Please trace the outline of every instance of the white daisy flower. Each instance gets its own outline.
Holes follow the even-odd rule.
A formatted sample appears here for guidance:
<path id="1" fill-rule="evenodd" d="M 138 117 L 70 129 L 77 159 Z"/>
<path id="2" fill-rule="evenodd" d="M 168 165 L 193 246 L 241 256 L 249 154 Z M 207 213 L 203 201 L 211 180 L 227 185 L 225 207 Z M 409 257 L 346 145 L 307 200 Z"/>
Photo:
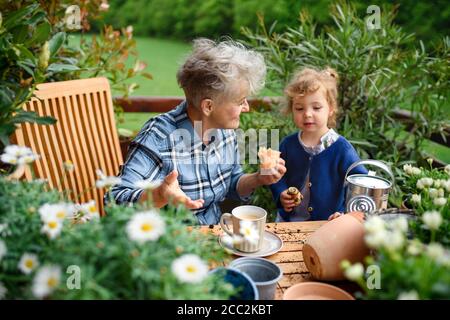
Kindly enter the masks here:
<path id="1" fill-rule="evenodd" d="M 72 219 L 74 216 L 76 209 L 74 205 L 69 203 L 63 203 L 49 204 L 47 203 L 43 205 L 38 210 L 42 221 L 44 221 L 44 222 L 49 219 L 53 219 L 56 218 L 60 220 L 68 219 Z"/>
<path id="2" fill-rule="evenodd" d="M 46 234 L 50 239 L 54 239 L 55 238 L 61 233 L 63 225 L 63 222 L 59 219 L 55 217 L 53 218 L 45 218 L 48 220 L 45 220 L 43 225 L 41 229 L 41 232 Z"/>
<path id="3" fill-rule="evenodd" d="M 81 218 L 83 222 L 89 221 L 93 219 L 97 219 L 101 217 L 96 206 L 96 204 L 95 200 L 92 200 L 88 202 L 80 205 L 79 204 L 79 209 L 82 213 L 83 214 Z"/>
<path id="4" fill-rule="evenodd" d="M 6 254 L 7 253 L 7 249 L 6 245 L 4 241 L 0 239 L 0 262 Z"/>
<path id="5" fill-rule="evenodd" d="M 421 195 L 417 194 L 413 194 L 411 200 L 414 203 L 420 204 L 421 202 Z"/>
<path id="6" fill-rule="evenodd" d="M 410 290 L 412 291 L 405 292 L 401 292 L 398 297 L 397 300 L 419 300 L 419 296 L 417 292 L 414 290 Z"/>
<path id="7" fill-rule="evenodd" d="M 443 198 L 445 196 L 445 192 L 444 189 L 440 188 L 438 190 L 438 197 Z"/>
<path id="8" fill-rule="evenodd" d="M 148 180 L 143 180 L 137 181 L 134 185 L 138 188 L 146 190 L 153 190 L 157 188 L 161 185 L 163 181 L 162 180 L 154 181 L 147 179 Z"/>
<path id="9" fill-rule="evenodd" d="M 19 270 L 26 274 L 30 274 L 34 269 L 38 267 L 39 263 L 37 256 L 35 254 L 25 253 L 24 253 L 21 258 L 18 265 Z"/>
<path id="10" fill-rule="evenodd" d="M 120 178 L 119 177 L 111 176 L 106 176 L 102 171 L 98 169 L 96 172 L 100 179 L 96 181 L 96 184 L 97 188 L 110 187 L 121 183 L 122 182 Z"/>
<path id="11" fill-rule="evenodd" d="M 173 273 L 180 282 L 187 283 L 198 283 L 202 281 L 207 275 L 208 271 L 208 266 L 201 258 L 194 254 L 186 254 L 176 259 L 172 262 L 171 269 Z"/>
<path id="12" fill-rule="evenodd" d="M 0 156 L 0 160 L 4 163 L 15 165 L 18 164 L 18 158 L 16 156 L 9 154 L 5 153 Z"/>
<path id="13" fill-rule="evenodd" d="M 356 281 L 364 276 L 364 268 L 362 264 L 361 263 L 357 263 L 355 264 L 354 264 L 345 269 L 344 273 L 347 279 L 351 280 L 352 281 Z"/>
<path id="14" fill-rule="evenodd" d="M 255 243 L 259 241 L 259 234 L 254 222 L 243 220 L 244 221 L 240 221 L 240 231 L 239 229 L 240 234 L 244 237 L 244 239 L 250 242 Z"/>
<path id="15" fill-rule="evenodd" d="M 0 300 L 4 299 L 6 296 L 7 291 L 8 291 L 7 289 L 1 281 L 0 283 Z"/>
<path id="16" fill-rule="evenodd" d="M 433 204 L 437 206 L 441 206 L 441 207 L 446 205 L 447 203 L 447 198 L 437 198 L 433 200 Z"/>
<path id="17" fill-rule="evenodd" d="M 369 247 L 373 249 L 377 249 L 383 246 L 388 232 L 384 229 L 376 232 L 368 233 L 367 233 L 364 238 L 366 243 Z"/>
<path id="18" fill-rule="evenodd" d="M 27 154 L 18 158 L 17 162 L 19 165 L 24 164 L 29 164 L 39 159 L 40 157 L 39 155 L 33 154 Z"/>
<path id="19" fill-rule="evenodd" d="M 33 295 L 37 298 L 41 299 L 49 295 L 56 289 L 60 282 L 61 276 L 61 270 L 59 266 L 51 265 L 47 265 L 49 266 L 44 266 L 38 270 L 33 280 L 32 291 Z"/>
<path id="20" fill-rule="evenodd" d="M 436 188 L 440 188 L 442 185 L 442 180 L 438 179 L 434 180 L 433 186 Z"/>
<path id="21" fill-rule="evenodd" d="M 148 241 L 155 241 L 159 239 L 159 237 L 163 235 L 165 231 L 165 223 L 164 219 L 160 216 L 158 212 L 154 210 L 149 211 L 136 213 L 133 216 L 127 224 L 126 229 L 129 239 L 141 243 Z"/>

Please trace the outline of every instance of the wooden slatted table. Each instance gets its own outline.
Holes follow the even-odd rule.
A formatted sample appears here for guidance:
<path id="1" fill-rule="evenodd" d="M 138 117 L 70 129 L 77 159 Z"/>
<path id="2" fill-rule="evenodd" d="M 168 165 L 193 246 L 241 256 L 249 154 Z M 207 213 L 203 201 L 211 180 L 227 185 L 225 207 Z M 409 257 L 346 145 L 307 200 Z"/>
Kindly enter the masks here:
<path id="1" fill-rule="evenodd" d="M 309 281 L 313 280 L 303 261 L 302 248 L 308 236 L 328 221 L 308 221 L 306 222 L 294 222 L 272 223 L 266 224 L 266 230 L 270 231 L 278 235 L 283 241 L 283 247 L 279 252 L 266 258 L 276 263 L 283 270 L 283 278 L 278 282 L 275 299 L 282 299 L 283 294 L 286 289 L 295 284 L 304 281 Z M 346 281 L 342 282 L 335 282 L 330 284 L 339 286 L 347 291 L 354 292 L 356 288 L 350 283 Z M 224 233 L 219 225 L 216 225 L 212 228 L 205 226 L 201 226 L 202 231 L 207 232 L 212 232 L 217 235 Z M 233 254 L 227 261 L 223 261 L 223 265 L 227 266 L 231 260 L 239 257 Z"/>

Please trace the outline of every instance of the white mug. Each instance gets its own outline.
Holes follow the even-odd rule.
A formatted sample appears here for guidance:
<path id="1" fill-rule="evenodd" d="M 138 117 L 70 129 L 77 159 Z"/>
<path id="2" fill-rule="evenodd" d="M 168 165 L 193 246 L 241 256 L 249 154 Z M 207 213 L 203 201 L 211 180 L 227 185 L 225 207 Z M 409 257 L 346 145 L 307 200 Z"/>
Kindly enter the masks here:
<path id="1" fill-rule="evenodd" d="M 234 248 L 243 252 L 255 252 L 261 249 L 264 240 L 265 222 L 266 224 L 267 213 L 264 209 L 256 206 L 248 205 L 242 205 L 244 206 L 239 206 L 233 209 L 231 213 L 225 213 L 221 216 L 220 225 L 225 232 L 232 237 L 237 236 L 242 237 L 242 241 L 238 242 L 234 242 Z M 244 234 L 242 234 L 241 229 L 245 224 L 256 230 L 257 239 L 250 239 Z M 233 226 L 232 232 L 229 228 L 227 222 L 230 218 Z"/>

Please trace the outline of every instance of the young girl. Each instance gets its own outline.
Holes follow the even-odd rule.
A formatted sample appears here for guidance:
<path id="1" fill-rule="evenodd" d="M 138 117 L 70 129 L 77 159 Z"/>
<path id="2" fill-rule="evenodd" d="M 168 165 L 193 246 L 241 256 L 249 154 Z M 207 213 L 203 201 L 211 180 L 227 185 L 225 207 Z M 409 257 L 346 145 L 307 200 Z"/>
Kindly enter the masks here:
<path id="1" fill-rule="evenodd" d="M 287 112 L 292 114 L 295 125 L 301 130 L 286 137 L 280 144 L 281 157 L 285 160 L 287 171 L 282 180 L 270 186 L 279 210 L 278 211 L 277 221 L 331 220 L 345 211 L 344 186 L 344 177 L 349 166 L 360 159 L 350 143 L 332 129 L 336 125 L 337 103 L 337 83 L 338 77 L 336 71 L 330 68 L 320 71 L 307 68 L 295 74 L 290 84 L 284 89 L 288 100 Z M 302 193 L 303 198 L 300 204 L 296 206 L 296 196 L 288 194 L 287 189 L 294 186 Z M 351 173 L 367 173 L 363 166 L 358 166 Z"/>

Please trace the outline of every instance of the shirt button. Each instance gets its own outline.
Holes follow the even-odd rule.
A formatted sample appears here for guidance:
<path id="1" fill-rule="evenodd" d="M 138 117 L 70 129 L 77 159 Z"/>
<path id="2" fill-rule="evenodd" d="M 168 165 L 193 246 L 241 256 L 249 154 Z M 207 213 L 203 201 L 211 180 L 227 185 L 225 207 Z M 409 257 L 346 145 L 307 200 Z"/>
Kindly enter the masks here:
<path id="1" fill-rule="evenodd" d="M 312 185 L 312 183 L 310 181 L 308 184 L 308 187 L 311 187 Z"/>
<path id="2" fill-rule="evenodd" d="M 308 209 L 308 212 L 312 212 L 313 210 L 313 208 L 312 207 L 308 207 L 307 211 Z"/>

